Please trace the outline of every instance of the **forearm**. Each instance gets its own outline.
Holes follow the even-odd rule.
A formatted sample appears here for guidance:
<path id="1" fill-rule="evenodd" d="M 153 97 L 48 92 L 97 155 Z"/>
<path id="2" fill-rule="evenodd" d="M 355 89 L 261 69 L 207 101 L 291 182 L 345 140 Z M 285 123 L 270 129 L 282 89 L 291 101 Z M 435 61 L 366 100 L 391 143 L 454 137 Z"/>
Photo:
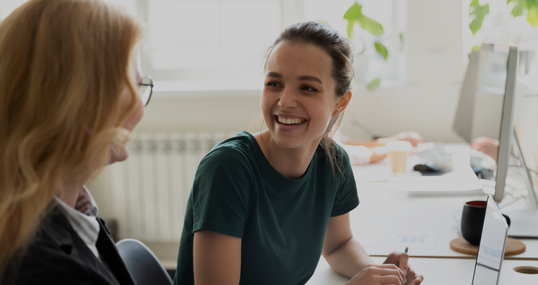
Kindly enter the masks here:
<path id="1" fill-rule="evenodd" d="M 377 147 L 372 149 L 373 152 L 371 156 L 370 157 L 370 163 L 375 163 L 385 159 L 387 156 L 387 152 L 385 147 Z"/>
<path id="2" fill-rule="evenodd" d="M 324 256 L 327 261 L 333 270 L 338 273 L 349 278 L 351 278 L 369 264 L 373 264 L 373 262 L 362 246 L 354 239 L 352 238 L 345 243 L 333 252 L 329 254 Z"/>
<path id="3" fill-rule="evenodd" d="M 358 146 L 363 146 L 371 148 L 376 147 L 383 146 L 387 143 L 384 141 L 381 140 L 383 139 L 368 140 L 348 139 L 342 142 L 345 143 L 343 144 Z"/>

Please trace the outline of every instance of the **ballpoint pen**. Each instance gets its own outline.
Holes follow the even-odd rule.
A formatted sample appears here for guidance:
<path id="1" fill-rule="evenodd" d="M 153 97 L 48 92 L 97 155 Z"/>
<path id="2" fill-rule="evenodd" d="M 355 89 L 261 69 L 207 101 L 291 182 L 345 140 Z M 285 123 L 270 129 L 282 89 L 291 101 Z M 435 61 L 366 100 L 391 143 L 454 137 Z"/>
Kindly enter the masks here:
<path id="1" fill-rule="evenodd" d="M 407 245 L 405 249 L 404 248 L 404 253 L 408 253 L 409 246 Z"/>

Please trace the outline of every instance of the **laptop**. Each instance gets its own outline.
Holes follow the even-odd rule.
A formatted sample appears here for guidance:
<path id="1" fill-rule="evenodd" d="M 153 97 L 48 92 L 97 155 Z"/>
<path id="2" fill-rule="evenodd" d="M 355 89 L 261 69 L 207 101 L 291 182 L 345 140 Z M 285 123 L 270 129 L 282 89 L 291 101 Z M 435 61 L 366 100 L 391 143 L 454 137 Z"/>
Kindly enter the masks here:
<path id="1" fill-rule="evenodd" d="M 502 262 L 504 258 L 505 247 L 507 238 L 508 226 L 492 196 L 488 195 L 487 202 L 486 213 L 482 233 L 482 237 L 480 242 L 474 270 L 472 285 L 493 285 L 498 284 Z"/>

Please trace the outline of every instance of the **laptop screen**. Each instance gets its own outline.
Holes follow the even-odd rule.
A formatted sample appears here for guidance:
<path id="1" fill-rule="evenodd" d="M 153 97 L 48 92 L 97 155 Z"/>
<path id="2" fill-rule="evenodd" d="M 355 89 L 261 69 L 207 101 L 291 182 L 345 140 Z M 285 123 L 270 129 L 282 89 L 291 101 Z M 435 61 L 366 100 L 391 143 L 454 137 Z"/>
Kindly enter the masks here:
<path id="1" fill-rule="evenodd" d="M 478 251 L 472 285 L 488 285 L 497 284 L 499 278 L 502 262 L 504 255 L 505 245 L 507 237 L 508 226 L 505 219 L 491 196 L 488 196 L 487 202 L 486 213 L 482 232 L 482 236 Z"/>

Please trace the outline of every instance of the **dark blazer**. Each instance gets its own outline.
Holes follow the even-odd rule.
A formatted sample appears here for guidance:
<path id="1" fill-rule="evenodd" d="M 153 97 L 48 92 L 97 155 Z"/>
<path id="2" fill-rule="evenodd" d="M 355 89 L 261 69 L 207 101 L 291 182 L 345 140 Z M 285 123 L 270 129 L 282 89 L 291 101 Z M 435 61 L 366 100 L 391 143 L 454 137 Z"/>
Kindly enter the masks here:
<path id="1" fill-rule="evenodd" d="M 15 273 L 15 282 L 8 282 L 15 285 L 23 284 L 88 285 L 92 284 L 107 285 L 131 285 L 135 284 L 119 254 L 110 233 L 103 220 L 99 218 L 100 230 L 96 246 L 99 252 L 102 262 L 96 257 L 73 229 L 65 216 L 56 208 L 43 222 L 36 238 L 29 247 L 18 267 L 16 265 L 7 275 Z"/>

